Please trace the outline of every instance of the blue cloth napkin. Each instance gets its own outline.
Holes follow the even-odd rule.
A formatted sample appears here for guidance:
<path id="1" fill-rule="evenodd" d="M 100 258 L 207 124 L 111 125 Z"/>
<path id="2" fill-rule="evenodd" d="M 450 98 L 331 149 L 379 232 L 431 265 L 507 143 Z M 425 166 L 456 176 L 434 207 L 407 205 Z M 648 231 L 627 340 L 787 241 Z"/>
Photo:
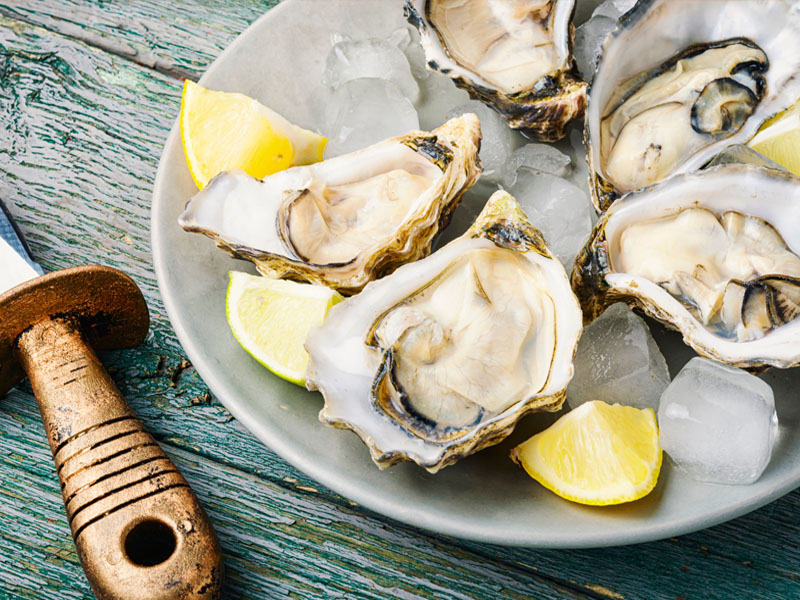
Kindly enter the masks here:
<path id="1" fill-rule="evenodd" d="M 32 259 L 30 252 L 22 237 L 21 233 L 16 226 L 9 211 L 0 199 L 0 237 L 1 237 L 37 271 L 40 275 L 44 273 L 42 268 Z"/>

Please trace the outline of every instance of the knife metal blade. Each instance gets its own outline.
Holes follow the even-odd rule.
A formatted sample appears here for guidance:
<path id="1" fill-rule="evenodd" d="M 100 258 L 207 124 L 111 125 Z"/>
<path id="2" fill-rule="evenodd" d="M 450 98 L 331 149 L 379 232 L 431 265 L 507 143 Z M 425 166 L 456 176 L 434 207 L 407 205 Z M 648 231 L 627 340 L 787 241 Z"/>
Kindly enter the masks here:
<path id="1" fill-rule="evenodd" d="M 0 199 L 0 294 L 24 282 L 43 274 L 43 270 L 31 257 L 28 248 L 20 231 L 4 203 Z"/>

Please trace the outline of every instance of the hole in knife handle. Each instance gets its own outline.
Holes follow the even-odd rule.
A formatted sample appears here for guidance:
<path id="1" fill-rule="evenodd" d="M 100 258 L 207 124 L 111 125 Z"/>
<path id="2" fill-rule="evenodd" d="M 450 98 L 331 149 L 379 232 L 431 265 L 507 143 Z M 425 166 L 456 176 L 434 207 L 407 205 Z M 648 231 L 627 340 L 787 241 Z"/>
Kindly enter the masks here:
<path id="1" fill-rule="evenodd" d="M 162 521 L 153 519 L 148 519 L 139 522 L 130 529 L 125 537 L 124 546 L 125 552 L 129 560 L 137 566 L 149 567 L 158 565 L 166 561 L 173 553 L 176 547 L 177 540 L 173 528 Z"/>

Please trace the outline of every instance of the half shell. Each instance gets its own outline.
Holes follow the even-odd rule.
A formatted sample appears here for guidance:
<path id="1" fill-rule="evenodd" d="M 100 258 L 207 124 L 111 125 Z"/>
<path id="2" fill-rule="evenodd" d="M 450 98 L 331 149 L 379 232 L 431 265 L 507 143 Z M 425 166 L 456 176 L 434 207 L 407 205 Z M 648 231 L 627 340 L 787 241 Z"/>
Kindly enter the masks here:
<path id="1" fill-rule="evenodd" d="M 563 137 L 565 125 L 584 114 L 586 84 L 575 74 L 572 53 L 574 0 L 406 0 L 405 9 L 407 18 L 419 31 L 429 68 L 451 77 L 457 86 L 466 90 L 471 97 L 487 104 L 504 116 L 510 126 L 543 141 L 555 141 Z"/>
<path id="2" fill-rule="evenodd" d="M 590 186 L 596 208 L 601 212 L 622 194 L 662 180 L 671 175 L 699 169 L 726 146 L 748 141 L 765 120 L 793 104 L 800 95 L 800 7 L 786 0 L 708 0 L 688 2 L 669 0 L 640 0 L 606 40 L 589 93 L 586 115 L 585 139 L 590 170 Z"/>
<path id="3" fill-rule="evenodd" d="M 594 319 L 610 304 L 622 300 L 639 307 L 649 315 L 681 332 L 685 342 L 701 355 L 739 367 L 755 369 L 765 366 L 790 367 L 800 362 L 800 268 L 800 180 L 786 172 L 746 165 L 728 164 L 673 177 L 661 183 L 630 194 L 615 202 L 599 221 L 587 246 L 577 259 L 571 280 L 588 322 Z"/>
<path id="4" fill-rule="evenodd" d="M 267 276 L 300 280 L 326 285 L 346 294 L 357 293 L 368 281 L 385 275 L 400 265 L 428 255 L 434 237 L 448 222 L 463 194 L 479 177 L 480 124 L 475 114 L 465 114 L 430 132 L 416 131 L 357 151 L 308 166 L 295 167 L 259 180 L 239 171 L 221 173 L 189 201 L 178 223 L 185 229 L 212 237 L 219 247 L 235 257 L 251 260 Z"/>
<path id="5" fill-rule="evenodd" d="M 311 360 L 306 375 L 308 389 L 320 389 L 326 401 L 319 418 L 325 424 L 354 431 L 368 445 L 373 460 L 381 469 L 406 459 L 434 472 L 465 456 L 504 439 L 522 416 L 531 411 L 554 411 L 561 407 L 573 370 L 572 361 L 581 329 L 581 313 L 561 263 L 550 253 L 540 233 L 530 225 L 515 200 L 504 191 L 495 192 L 471 229 L 424 260 L 403 266 L 390 275 L 366 286 L 363 292 L 334 306 L 321 326 L 310 333 L 305 344 Z"/>

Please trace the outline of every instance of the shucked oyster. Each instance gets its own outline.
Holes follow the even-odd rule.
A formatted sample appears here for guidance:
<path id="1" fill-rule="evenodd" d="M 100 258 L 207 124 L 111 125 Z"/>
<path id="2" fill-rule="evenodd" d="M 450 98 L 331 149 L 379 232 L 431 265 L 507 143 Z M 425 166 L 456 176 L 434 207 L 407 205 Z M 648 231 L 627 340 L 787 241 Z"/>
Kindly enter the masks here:
<path id="1" fill-rule="evenodd" d="M 551 255 L 540 233 L 528 223 L 515 200 L 507 192 L 495 192 L 470 230 L 424 260 L 404 266 L 383 279 L 370 283 L 363 292 L 334 306 L 321 326 L 310 333 L 305 343 L 310 357 L 306 378 L 309 389 L 320 389 L 326 400 L 320 415 L 321 422 L 356 432 L 369 447 L 373 459 L 382 469 L 403 460 L 411 460 L 433 472 L 506 437 L 526 412 L 559 409 L 573 371 L 572 361 L 581 328 L 581 313 L 561 263 Z"/>
<path id="2" fill-rule="evenodd" d="M 597 210 L 604 210 L 620 195 L 664 179 L 670 175 L 698 169 L 727 145 L 746 142 L 766 119 L 792 104 L 800 95 L 800 11 L 786 0 L 706 0 L 695 2 L 678 2 L 663 0 L 641 0 L 621 20 L 617 29 L 606 40 L 589 96 L 586 118 L 586 141 L 593 197 Z"/>
<path id="3" fill-rule="evenodd" d="M 628 195 L 616 202 L 599 221 L 592 238 L 577 260 L 572 280 L 587 319 L 593 319 L 614 301 L 627 300 L 659 320 L 680 330 L 688 344 L 702 355 L 742 367 L 755 368 L 766 365 L 789 367 L 800 363 L 800 241 L 800 179 L 783 172 L 746 165 L 723 165 L 695 173 L 674 177 L 662 183 Z"/>
<path id="4" fill-rule="evenodd" d="M 473 97 L 493 107 L 504 116 L 512 128 L 520 129 L 542 141 L 554 141 L 563 137 L 566 124 L 584 113 L 586 84 L 574 74 L 574 63 L 571 52 L 573 32 L 571 21 L 575 0 L 406 0 L 406 16 L 419 30 L 429 67 L 450 77 Z"/>
<path id="5" fill-rule="evenodd" d="M 473 185 L 481 172 L 477 156 L 480 144 L 480 124 L 475 114 L 466 114 L 449 121 L 432 132 L 417 131 L 379 143 L 356 152 L 308 166 L 295 167 L 259 180 L 239 171 L 221 173 L 190 200 L 178 223 L 186 230 L 204 233 L 233 256 L 252 260 L 263 274 L 274 277 L 304 280 L 333 287 L 346 294 L 356 293 L 370 280 L 387 274 L 402 264 L 428 255 L 434 235 L 449 222 L 450 216 L 466 190 Z"/>

